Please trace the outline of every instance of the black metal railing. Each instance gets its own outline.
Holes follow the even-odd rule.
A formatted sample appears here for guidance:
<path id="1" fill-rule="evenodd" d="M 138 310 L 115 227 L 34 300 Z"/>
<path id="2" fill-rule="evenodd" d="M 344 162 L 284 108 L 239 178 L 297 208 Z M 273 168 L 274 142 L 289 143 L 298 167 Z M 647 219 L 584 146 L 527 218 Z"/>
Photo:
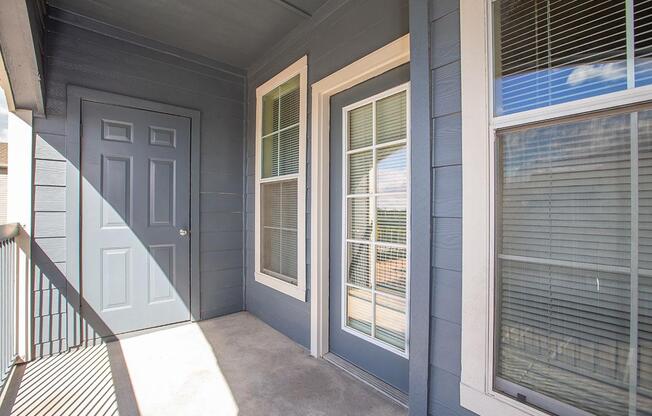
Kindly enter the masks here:
<path id="1" fill-rule="evenodd" d="M 0 393 L 5 384 L 17 357 L 18 322 L 18 315 L 17 311 L 18 301 L 17 260 L 18 251 L 16 241 L 20 228 L 20 224 L 0 225 Z"/>

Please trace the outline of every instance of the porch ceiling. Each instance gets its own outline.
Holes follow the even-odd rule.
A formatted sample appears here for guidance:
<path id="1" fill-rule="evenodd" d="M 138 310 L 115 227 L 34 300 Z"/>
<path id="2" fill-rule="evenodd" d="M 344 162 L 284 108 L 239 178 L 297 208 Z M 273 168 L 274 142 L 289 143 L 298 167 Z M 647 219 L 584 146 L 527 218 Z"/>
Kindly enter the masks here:
<path id="1" fill-rule="evenodd" d="M 246 69 L 293 28 L 311 16 L 327 0 L 195 0 L 190 2 L 182 0 L 48 0 L 49 6 L 96 20 L 170 46 L 181 49 L 241 68 Z"/>

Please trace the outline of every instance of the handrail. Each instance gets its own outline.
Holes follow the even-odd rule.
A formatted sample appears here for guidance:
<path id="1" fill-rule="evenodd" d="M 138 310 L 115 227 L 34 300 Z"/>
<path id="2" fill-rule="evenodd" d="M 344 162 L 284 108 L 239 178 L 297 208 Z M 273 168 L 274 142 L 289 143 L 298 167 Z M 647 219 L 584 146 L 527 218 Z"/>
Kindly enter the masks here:
<path id="1" fill-rule="evenodd" d="M 18 223 L 11 223 L 9 224 L 0 225 L 0 243 L 16 237 L 20 233 L 21 225 Z"/>

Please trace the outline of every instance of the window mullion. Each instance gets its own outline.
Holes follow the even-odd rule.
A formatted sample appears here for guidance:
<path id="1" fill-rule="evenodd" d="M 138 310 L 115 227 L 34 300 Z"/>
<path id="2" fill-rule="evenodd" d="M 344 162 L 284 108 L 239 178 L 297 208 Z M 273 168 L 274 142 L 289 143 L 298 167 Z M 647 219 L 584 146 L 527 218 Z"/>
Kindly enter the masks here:
<path id="1" fill-rule="evenodd" d="M 283 212 L 284 188 L 284 184 L 282 181 L 279 185 L 280 193 L 279 221 L 281 230 L 279 230 L 279 266 L 280 274 L 284 275 L 283 262 L 283 233 L 282 228 L 284 227 L 283 218 Z"/>
<path id="2" fill-rule="evenodd" d="M 630 165 L 631 173 L 631 210 L 630 241 L 631 245 L 630 264 L 631 273 L 630 294 L 631 299 L 630 306 L 629 375 L 629 416 L 637 416 L 638 365 L 638 316 L 639 292 L 638 288 L 639 284 L 638 268 L 639 256 L 639 188 L 638 131 L 638 112 L 633 112 L 630 116 L 630 135 L 631 141 L 630 145 L 631 161 Z"/>
<path id="3" fill-rule="evenodd" d="M 376 157 L 376 100 L 372 104 L 372 168 L 370 178 L 370 204 L 372 223 L 372 234 L 370 252 L 370 277 L 372 293 L 371 299 L 372 313 L 372 337 L 376 339 L 376 275 L 375 271 L 376 267 L 376 251 L 377 229 L 377 222 L 376 195 L 376 172 L 377 168 Z"/>
<path id="4" fill-rule="evenodd" d="M 634 23 L 634 0 L 626 0 L 626 54 L 627 76 L 627 88 L 630 89 L 635 87 L 635 46 Z"/>
<path id="5" fill-rule="evenodd" d="M 277 130 L 275 134 L 277 135 L 277 170 L 276 174 L 280 176 L 281 158 L 281 136 L 280 132 L 281 128 L 281 115 L 282 111 L 281 104 L 281 85 L 278 88 L 278 116 L 277 120 L 278 120 Z"/>
<path id="6" fill-rule="evenodd" d="M 550 7 L 550 0 L 546 1 L 546 20 L 545 18 L 546 26 L 546 31 L 548 35 L 546 38 L 547 48 L 546 52 L 547 66 L 547 87 L 548 105 L 552 104 L 551 103 L 552 95 L 551 87 L 552 59 L 552 48 L 551 41 L 552 29 L 550 16 L 551 12 Z M 538 44 L 538 29 L 537 31 L 537 46 Z"/>

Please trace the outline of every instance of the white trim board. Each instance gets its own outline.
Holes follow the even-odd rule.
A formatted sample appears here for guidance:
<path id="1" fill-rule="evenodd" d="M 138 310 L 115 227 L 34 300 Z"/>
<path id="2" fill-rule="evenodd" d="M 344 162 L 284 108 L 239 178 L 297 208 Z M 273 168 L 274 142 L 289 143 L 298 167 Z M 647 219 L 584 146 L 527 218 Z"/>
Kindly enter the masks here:
<path id="1" fill-rule="evenodd" d="M 329 153 L 330 131 L 330 97 L 410 61 L 410 38 L 407 34 L 326 77 L 312 84 L 311 121 L 311 289 L 311 324 L 310 353 L 316 357 L 321 357 L 329 351 L 329 232 L 329 176 L 330 160 Z"/>
<path id="2" fill-rule="evenodd" d="M 256 89 L 256 102 L 255 117 L 256 121 L 255 134 L 255 244 L 254 250 L 255 272 L 254 271 L 255 281 L 301 301 L 306 302 L 306 160 L 307 86 L 307 56 L 304 56 Z M 262 270 L 261 263 L 260 236 L 261 225 L 260 216 L 261 212 L 260 189 L 261 183 L 276 182 L 297 178 L 297 266 L 297 284 L 295 285 L 265 273 Z M 297 174 L 279 176 L 262 180 L 261 168 L 262 160 L 261 150 L 262 140 L 262 126 L 263 96 L 297 75 L 300 75 L 299 86 L 300 101 L 299 110 L 299 169 Z"/>

